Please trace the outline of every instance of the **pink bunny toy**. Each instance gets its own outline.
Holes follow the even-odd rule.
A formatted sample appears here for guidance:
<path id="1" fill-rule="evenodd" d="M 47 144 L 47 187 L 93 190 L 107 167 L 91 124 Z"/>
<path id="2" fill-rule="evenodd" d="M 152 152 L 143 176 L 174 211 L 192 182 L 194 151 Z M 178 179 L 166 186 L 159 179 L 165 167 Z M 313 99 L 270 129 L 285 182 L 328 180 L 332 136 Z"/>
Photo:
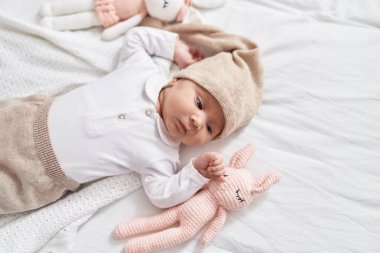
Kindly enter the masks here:
<path id="1" fill-rule="evenodd" d="M 250 144 L 233 155 L 227 168 L 223 180 L 210 180 L 208 184 L 191 198 L 183 203 L 165 210 L 161 213 L 153 216 L 139 218 L 118 224 L 113 234 L 116 239 L 120 239 L 133 236 L 137 236 L 127 241 L 124 252 L 135 253 L 149 252 L 174 246 L 188 240 L 198 233 L 201 228 L 210 221 L 209 225 L 201 239 L 201 244 L 206 245 L 213 239 L 218 231 L 222 229 L 227 216 L 227 210 L 239 209 L 248 206 L 253 200 L 256 193 L 260 193 L 266 190 L 273 184 L 279 182 L 280 176 L 278 172 L 267 173 L 257 180 L 254 180 L 248 170 L 242 169 L 246 164 L 254 149 L 253 145 Z M 139 236 L 136 235 L 151 232 L 151 234 Z"/>

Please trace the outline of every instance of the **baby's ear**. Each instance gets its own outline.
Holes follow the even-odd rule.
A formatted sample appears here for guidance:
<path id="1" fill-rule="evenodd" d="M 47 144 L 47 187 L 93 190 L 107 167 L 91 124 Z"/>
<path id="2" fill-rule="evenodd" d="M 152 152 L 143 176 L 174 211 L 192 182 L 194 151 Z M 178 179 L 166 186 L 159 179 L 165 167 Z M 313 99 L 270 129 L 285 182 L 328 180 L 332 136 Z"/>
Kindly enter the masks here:
<path id="1" fill-rule="evenodd" d="M 248 144 L 248 145 L 234 154 L 231 159 L 230 162 L 229 166 L 237 169 L 245 167 L 248 161 L 252 155 L 254 151 L 254 145 L 252 144 Z"/>
<path id="2" fill-rule="evenodd" d="M 260 193 L 265 191 L 266 190 L 272 185 L 276 183 L 280 180 L 281 176 L 281 174 L 277 172 L 272 172 L 264 175 L 256 181 L 253 185 L 251 192 L 252 195 L 256 193 Z"/>

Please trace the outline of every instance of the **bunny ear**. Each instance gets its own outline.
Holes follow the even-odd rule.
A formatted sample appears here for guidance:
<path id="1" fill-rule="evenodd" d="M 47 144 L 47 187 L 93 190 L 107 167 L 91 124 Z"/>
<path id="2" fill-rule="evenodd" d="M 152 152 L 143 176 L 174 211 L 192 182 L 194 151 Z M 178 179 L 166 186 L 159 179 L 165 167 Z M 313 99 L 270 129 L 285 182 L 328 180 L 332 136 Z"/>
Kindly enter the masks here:
<path id="1" fill-rule="evenodd" d="M 271 172 L 273 173 L 268 173 L 263 176 L 257 181 L 254 184 L 253 188 L 251 192 L 252 194 L 256 193 L 260 193 L 266 190 L 272 185 L 276 183 L 280 180 L 281 176 L 280 173 L 276 172 Z"/>
<path id="2" fill-rule="evenodd" d="M 252 155 L 254 150 L 254 145 L 252 144 L 248 144 L 248 145 L 234 154 L 231 159 L 230 162 L 229 166 L 235 168 L 243 168 L 246 164 L 249 159 Z"/>

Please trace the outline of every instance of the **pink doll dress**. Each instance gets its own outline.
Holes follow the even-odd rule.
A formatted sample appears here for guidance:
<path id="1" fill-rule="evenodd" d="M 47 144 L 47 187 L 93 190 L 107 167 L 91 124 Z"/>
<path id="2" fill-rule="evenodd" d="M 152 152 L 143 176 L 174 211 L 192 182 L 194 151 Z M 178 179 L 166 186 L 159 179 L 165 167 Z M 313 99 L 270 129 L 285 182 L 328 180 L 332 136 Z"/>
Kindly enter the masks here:
<path id="1" fill-rule="evenodd" d="M 144 0 L 95 0 L 95 11 L 102 24 L 106 28 L 112 26 L 120 21 L 125 20 L 140 13 L 145 13 L 146 11 Z"/>

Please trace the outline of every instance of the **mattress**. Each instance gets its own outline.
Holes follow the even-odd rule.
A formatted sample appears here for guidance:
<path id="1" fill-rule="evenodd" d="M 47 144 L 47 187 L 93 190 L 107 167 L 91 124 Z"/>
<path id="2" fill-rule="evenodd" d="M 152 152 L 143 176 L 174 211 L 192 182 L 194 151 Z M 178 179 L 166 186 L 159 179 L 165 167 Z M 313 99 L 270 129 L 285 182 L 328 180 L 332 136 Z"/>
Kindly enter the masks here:
<path id="1" fill-rule="evenodd" d="M 216 141 L 195 149 L 181 147 L 181 157 L 184 162 L 203 151 L 217 151 L 222 153 L 227 162 L 235 151 L 250 143 L 255 143 L 256 150 L 247 167 L 256 177 L 270 170 L 281 171 L 282 180 L 261 196 L 249 207 L 229 213 L 224 227 L 207 248 L 199 245 L 199 235 L 180 245 L 160 252 L 321 252 L 380 252 L 380 45 L 380 2 L 376 0 L 348 1 L 338 0 L 321 1 L 313 0 L 227 0 L 222 7 L 210 10 L 200 9 L 204 22 L 250 38 L 259 44 L 263 60 L 265 80 L 263 102 L 255 118 L 246 126 L 223 141 Z M 38 9 L 43 0 L 2 0 L 0 4 L 0 53 L 0 90 L 1 98 L 25 95 L 40 92 L 52 93 L 73 84 L 85 83 L 100 77 L 114 68 L 120 40 L 105 42 L 99 39 L 101 30 L 97 28 L 73 32 L 52 32 L 38 26 Z M 116 224 L 124 220 L 162 212 L 150 203 L 142 188 L 136 190 L 100 208 L 90 217 L 69 237 L 56 237 L 45 242 L 36 252 L 69 252 L 78 253 L 122 252 L 125 240 L 115 241 L 111 234 Z M 82 44 L 86 40 L 86 49 L 78 50 L 76 46 Z M 49 54 L 60 55 L 52 59 Z"/>

